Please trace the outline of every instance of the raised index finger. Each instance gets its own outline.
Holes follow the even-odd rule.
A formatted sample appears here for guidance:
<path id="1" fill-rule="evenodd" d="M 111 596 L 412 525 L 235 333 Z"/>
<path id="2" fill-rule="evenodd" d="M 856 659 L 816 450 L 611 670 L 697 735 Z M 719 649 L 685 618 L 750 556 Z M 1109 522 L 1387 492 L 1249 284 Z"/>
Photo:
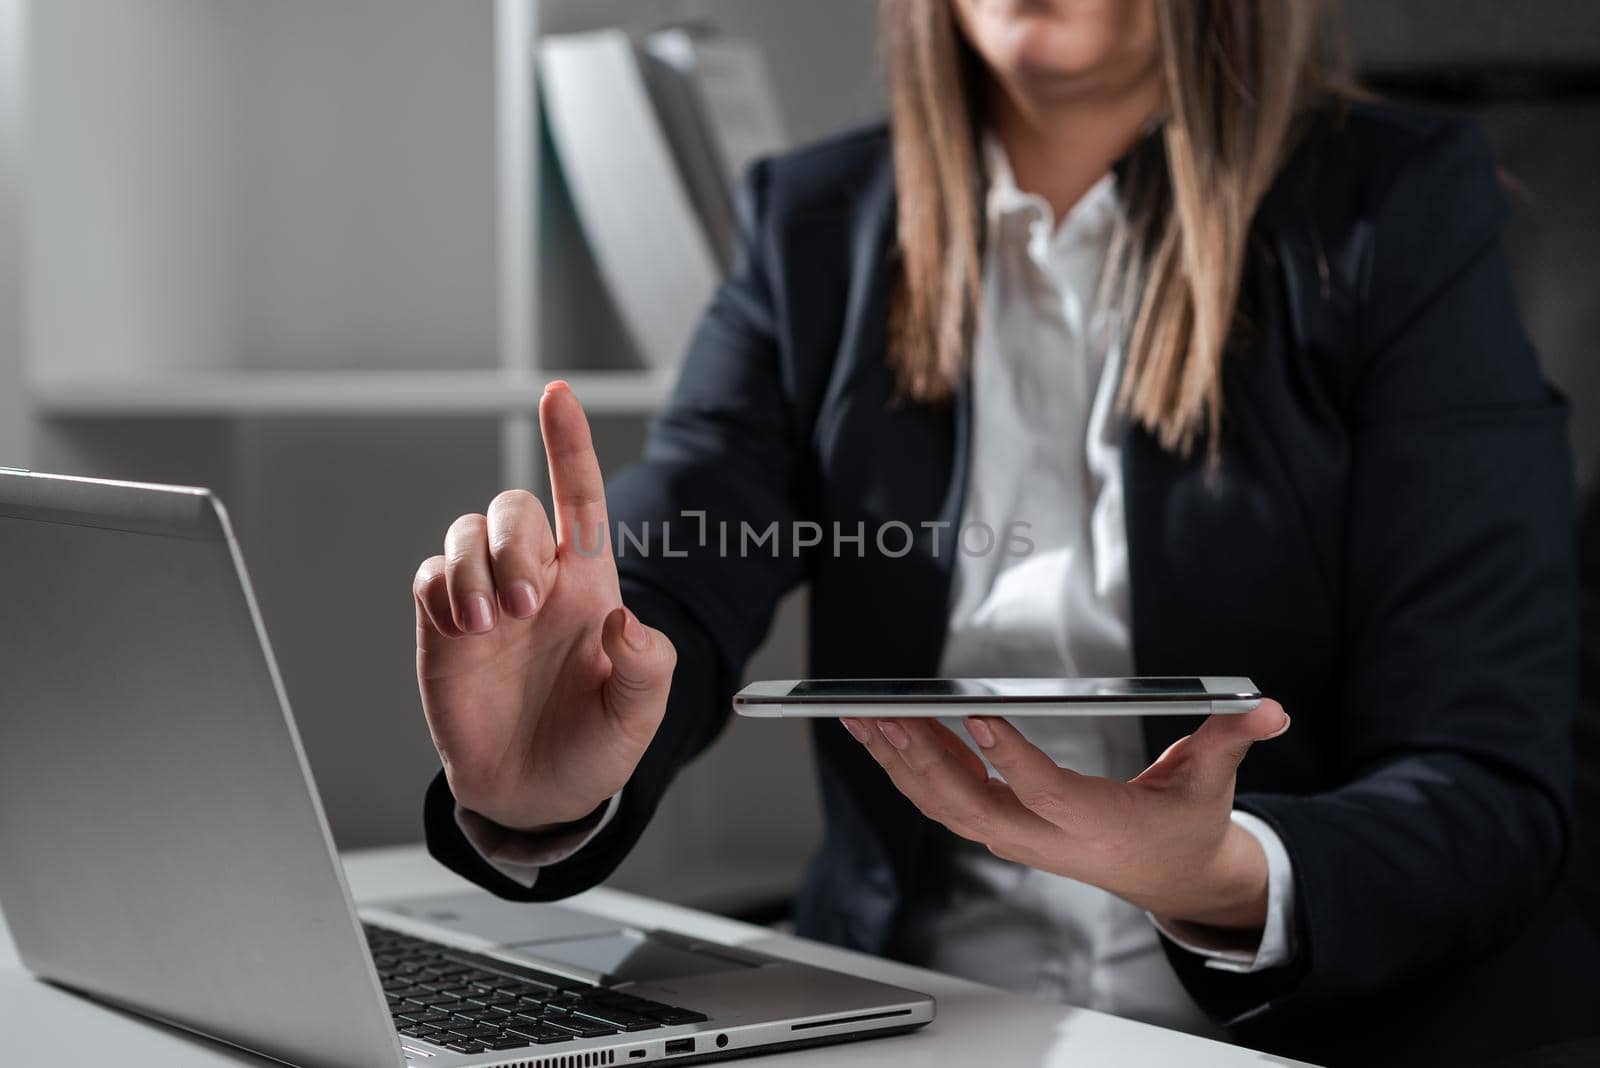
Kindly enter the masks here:
<path id="1" fill-rule="evenodd" d="M 609 536 L 603 480 L 586 416 L 580 403 L 565 382 L 557 380 L 547 386 L 540 405 L 540 426 L 548 461 L 558 545 L 566 546 L 570 543 L 586 555 L 598 555 L 597 546 L 609 556 Z"/>

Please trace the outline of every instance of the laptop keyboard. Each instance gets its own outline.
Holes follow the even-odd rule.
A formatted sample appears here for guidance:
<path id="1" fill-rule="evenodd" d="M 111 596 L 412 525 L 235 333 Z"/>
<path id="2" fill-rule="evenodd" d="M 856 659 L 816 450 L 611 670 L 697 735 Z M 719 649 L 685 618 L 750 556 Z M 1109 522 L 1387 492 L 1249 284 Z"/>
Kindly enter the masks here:
<path id="1" fill-rule="evenodd" d="M 703 1014 L 474 953 L 365 923 L 365 933 L 398 1033 L 461 1053 L 507 1050 L 706 1021 Z"/>

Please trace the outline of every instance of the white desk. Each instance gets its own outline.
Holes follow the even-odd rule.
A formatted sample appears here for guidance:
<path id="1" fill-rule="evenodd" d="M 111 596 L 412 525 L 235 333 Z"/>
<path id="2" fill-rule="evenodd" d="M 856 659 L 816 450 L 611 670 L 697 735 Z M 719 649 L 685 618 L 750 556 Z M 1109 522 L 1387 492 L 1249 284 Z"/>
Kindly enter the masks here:
<path id="1" fill-rule="evenodd" d="M 1288 1065 L 1296 1062 L 1086 1010 L 1039 1002 L 945 976 L 774 933 L 769 930 L 619 892 L 599 888 L 572 900 L 582 907 L 639 925 L 672 927 L 693 934 L 856 973 L 934 995 L 938 1001 L 937 1017 L 928 1027 L 908 1035 L 732 1062 L 741 1065 L 798 1068 L 868 1064 L 885 1068 L 970 1068 L 975 1065 L 1081 1068 L 1085 1066 L 1202 1066 Z M 243 1065 L 263 1068 L 274 1063 L 126 1015 L 31 979 L 22 972 L 3 922 L 0 918 L 0 1067 L 17 1068 L 117 1065 L 123 1068 L 214 1068 Z M 354 895 L 363 903 L 410 895 L 457 891 L 470 885 L 434 863 L 419 846 L 349 853 L 345 864 Z"/>

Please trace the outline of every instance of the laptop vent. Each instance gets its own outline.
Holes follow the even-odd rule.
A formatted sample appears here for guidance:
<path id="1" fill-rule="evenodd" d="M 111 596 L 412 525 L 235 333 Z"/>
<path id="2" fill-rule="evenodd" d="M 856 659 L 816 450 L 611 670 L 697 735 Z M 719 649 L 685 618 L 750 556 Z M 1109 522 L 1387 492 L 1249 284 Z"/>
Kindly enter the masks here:
<path id="1" fill-rule="evenodd" d="M 532 1060 L 509 1062 L 495 1066 L 497 1068 L 602 1068 L 615 1063 L 616 1054 L 613 1049 L 558 1055 Z"/>

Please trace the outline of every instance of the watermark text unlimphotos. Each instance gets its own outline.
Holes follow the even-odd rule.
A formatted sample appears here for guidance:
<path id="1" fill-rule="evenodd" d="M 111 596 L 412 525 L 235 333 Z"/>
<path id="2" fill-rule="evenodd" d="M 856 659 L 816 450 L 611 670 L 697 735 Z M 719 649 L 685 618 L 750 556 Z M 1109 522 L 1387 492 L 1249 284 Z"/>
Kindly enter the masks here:
<path id="1" fill-rule="evenodd" d="M 813 551 L 863 558 L 871 551 L 886 558 L 899 559 L 919 550 L 936 557 L 955 552 L 974 557 L 991 555 L 1026 556 L 1034 551 L 1029 521 L 1011 521 L 998 528 L 983 522 L 920 521 L 914 525 L 897 519 L 869 526 L 865 521 L 820 523 L 807 520 L 754 524 L 747 521 L 710 520 L 705 511 L 681 510 L 675 520 L 616 522 L 614 536 L 602 525 L 586 529 L 576 520 L 569 525 L 570 542 L 582 557 L 600 556 L 610 544 L 617 558 L 638 557 L 682 558 L 714 549 L 720 558 L 744 558 L 759 556 L 796 558 Z"/>

